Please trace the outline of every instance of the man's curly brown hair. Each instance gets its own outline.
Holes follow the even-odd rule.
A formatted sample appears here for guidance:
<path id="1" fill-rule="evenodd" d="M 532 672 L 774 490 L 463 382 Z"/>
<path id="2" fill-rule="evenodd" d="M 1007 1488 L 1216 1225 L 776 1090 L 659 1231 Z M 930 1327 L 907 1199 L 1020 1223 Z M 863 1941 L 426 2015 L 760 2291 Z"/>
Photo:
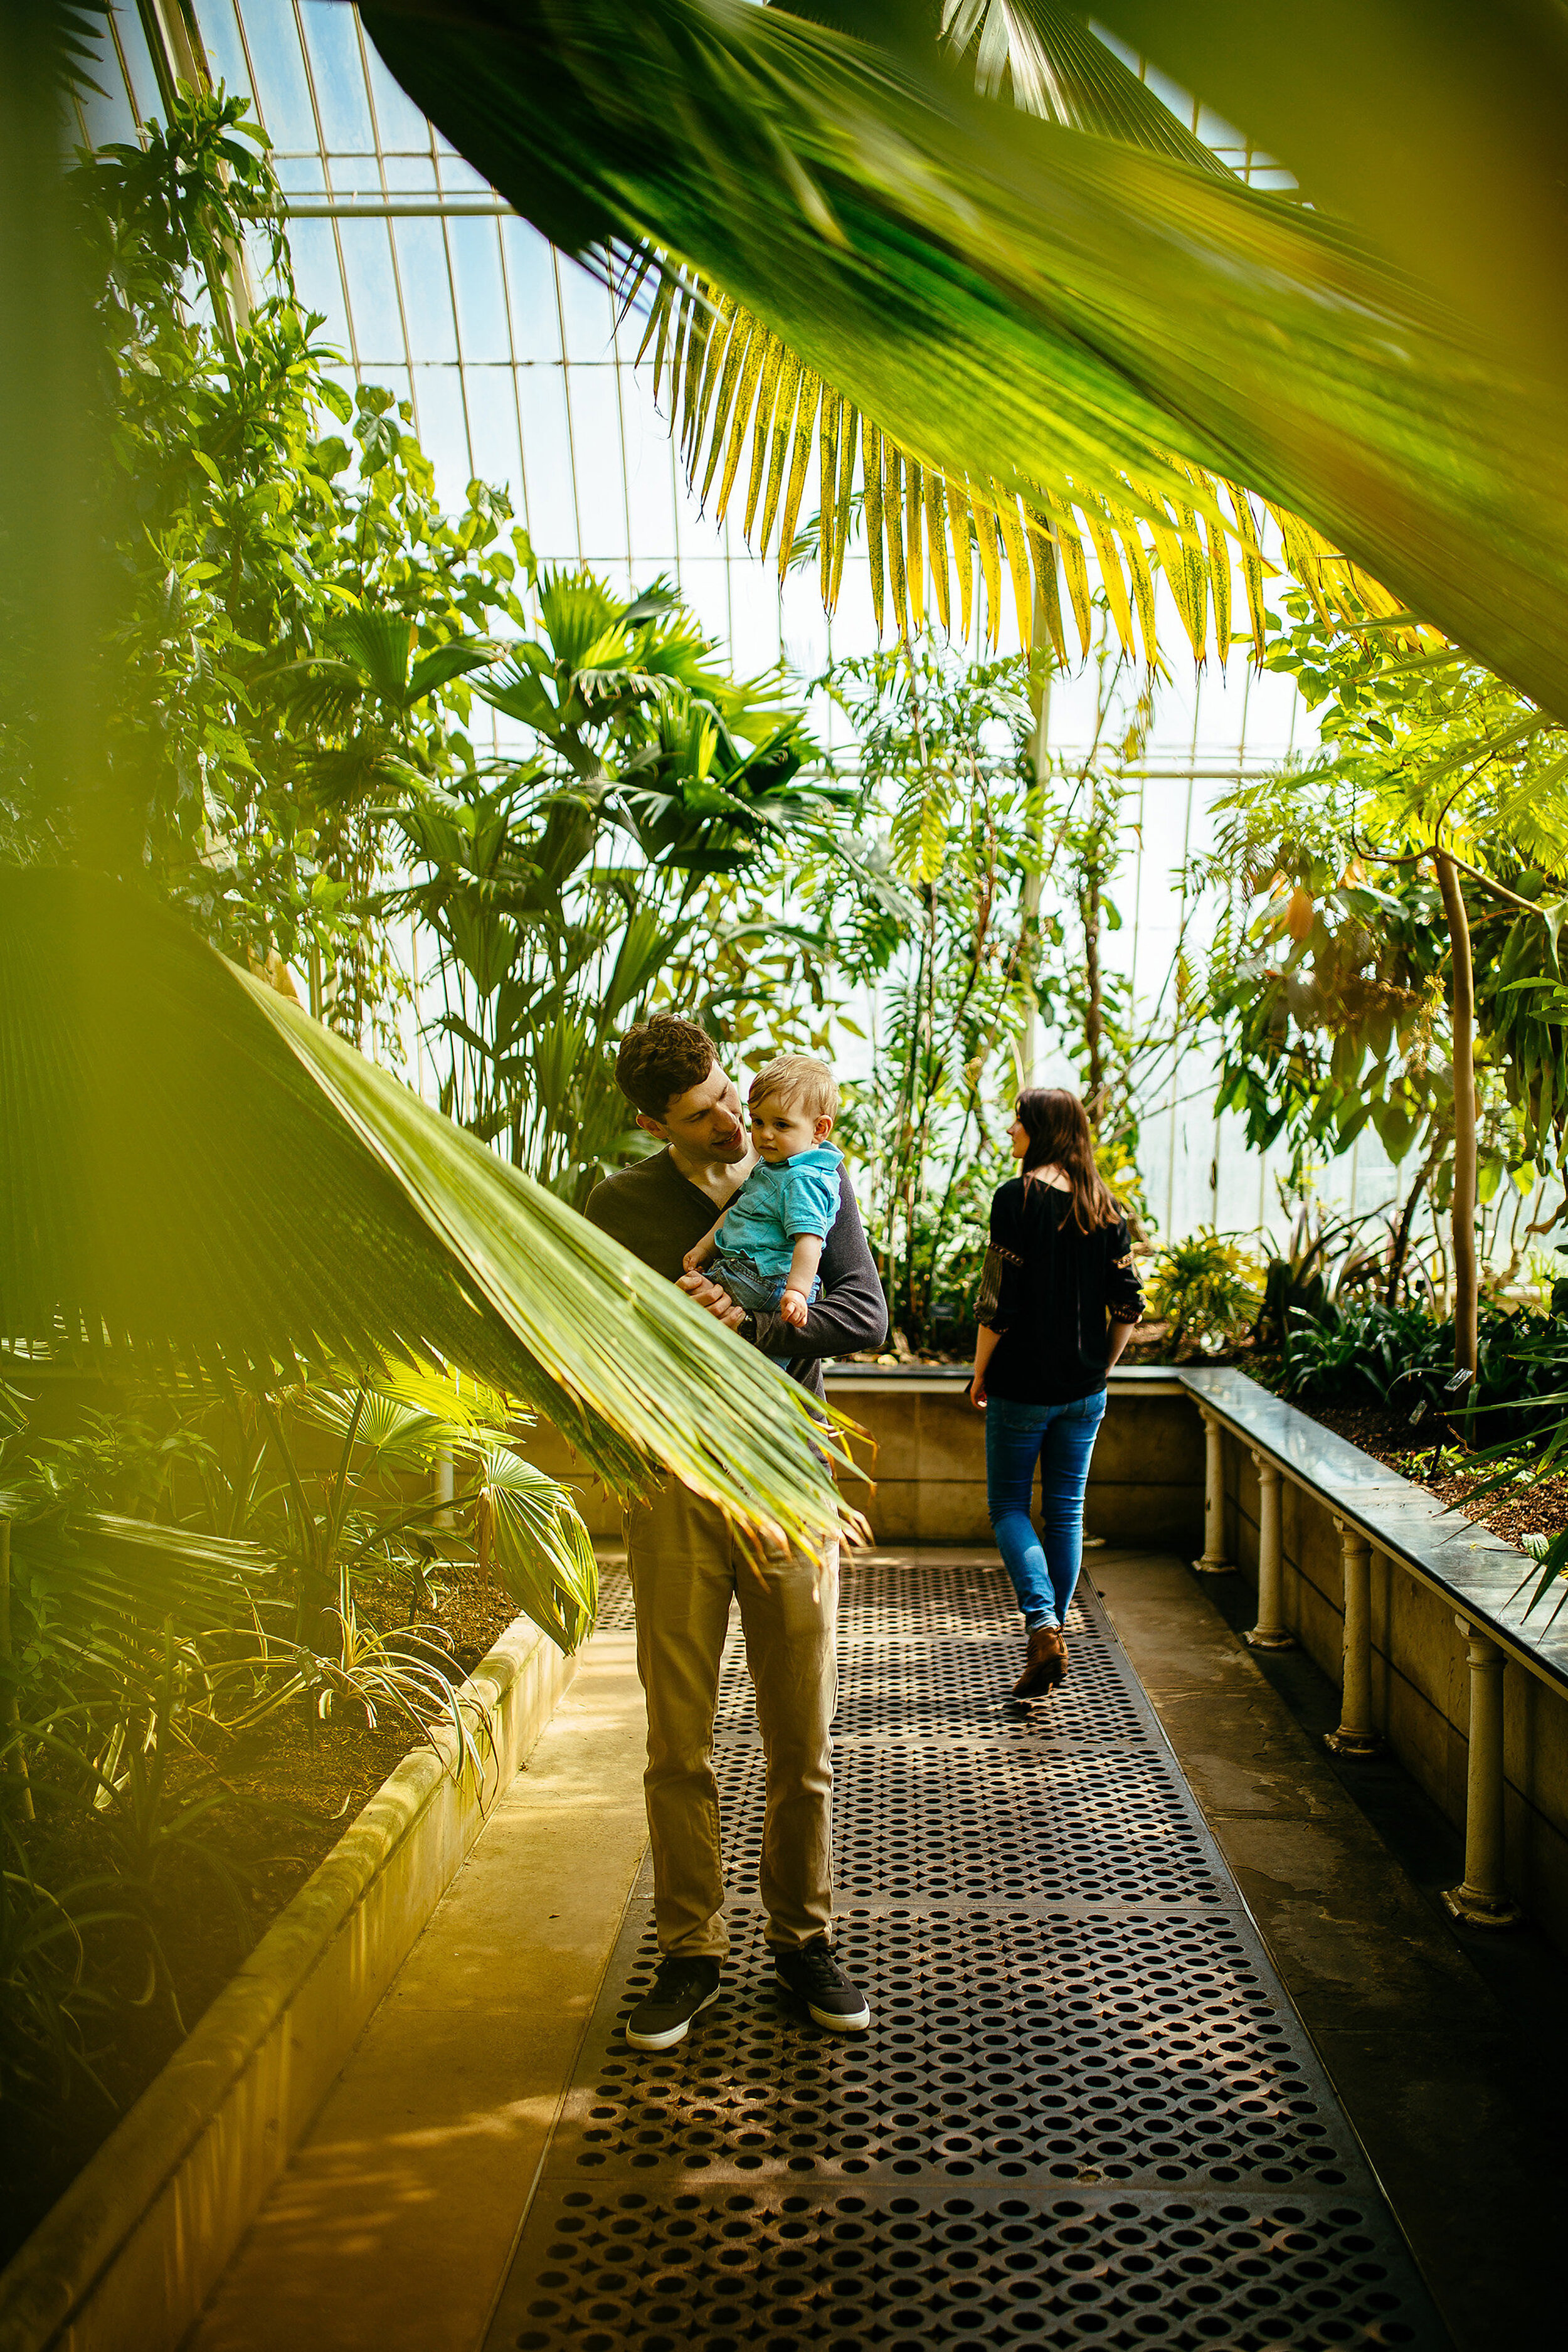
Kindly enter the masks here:
<path id="1" fill-rule="evenodd" d="M 621 1091 L 638 1111 L 662 1123 L 672 1100 L 706 1080 L 719 1057 L 714 1044 L 697 1024 L 678 1015 L 658 1015 L 627 1030 L 618 1047 L 616 1076 Z"/>

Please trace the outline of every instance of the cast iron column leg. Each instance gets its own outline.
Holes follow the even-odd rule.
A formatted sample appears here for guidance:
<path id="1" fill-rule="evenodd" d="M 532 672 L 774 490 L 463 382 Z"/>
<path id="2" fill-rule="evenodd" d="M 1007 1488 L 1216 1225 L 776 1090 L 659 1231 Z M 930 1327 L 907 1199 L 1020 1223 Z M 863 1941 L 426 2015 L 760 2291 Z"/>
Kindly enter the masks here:
<path id="1" fill-rule="evenodd" d="M 1383 1746 L 1372 1717 L 1370 1548 L 1364 1538 L 1336 1518 L 1335 1524 L 1341 1535 L 1343 1591 L 1343 1668 L 1342 1719 L 1338 1728 L 1324 1735 L 1326 1744 L 1334 1753 L 1361 1758 L 1376 1753 Z"/>
<path id="2" fill-rule="evenodd" d="M 1467 1794 L 1465 1877 L 1460 1886 L 1445 1891 L 1444 1901 L 1456 1918 L 1478 1926 L 1510 1926 L 1522 1916 L 1508 1895 L 1504 1874 L 1503 1656 L 1500 1649 L 1462 1616 L 1455 1620 L 1468 1640 L 1469 1689 L 1469 1728 Z"/>
<path id="3" fill-rule="evenodd" d="M 1204 1555 L 1192 1564 L 1197 1572 L 1212 1574 L 1232 1572 L 1232 1565 L 1225 1555 L 1224 1530 L 1224 1477 L 1223 1427 L 1215 1414 L 1200 1406 L 1206 1432 L 1206 1455 Z"/>
<path id="4" fill-rule="evenodd" d="M 1258 1471 L 1259 1490 L 1258 1612 L 1257 1624 L 1243 1636 L 1249 1645 L 1262 1650 L 1282 1650 L 1295 1647 L 1294 1638 L 1283 1622 L 1281 1515 L 1282 1478 L 1278 1467 L 1256 1449 L 1251 1455 Z"/>

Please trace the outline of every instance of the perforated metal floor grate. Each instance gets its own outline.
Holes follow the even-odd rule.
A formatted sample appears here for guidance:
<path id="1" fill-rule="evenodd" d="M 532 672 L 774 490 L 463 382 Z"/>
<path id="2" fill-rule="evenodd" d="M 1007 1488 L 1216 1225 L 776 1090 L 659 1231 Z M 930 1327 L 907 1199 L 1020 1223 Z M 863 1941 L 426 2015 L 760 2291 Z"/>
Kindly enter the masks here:
<path id="1" fill-rule="evenodd" d="M 620 2028 L 657 1962 L 647 1879 L 634 1896 L 486 2352 L 792 2352 L 1021 2345 L 1262 2352 L 1405 2346 L 1438 2352 L 1448 2344 L 1343 2115 L 1087 1579 L 1068 1630 L 1072 1675 L 1059 1697 L 1026 1710 L 1007 1702 L 1016 1622 L 998 1570 L 883 1562 L 849 1570 L 844 1584 L 836 1806 L 839 1955 L 873 2001 L 873 2031 L 853 2039 L 822 2034 L 774 1981 L 755 1893 L 763 1769 L 737 1628 L 724 1661 L 716 1757 L 731 1879 L 731 1954 L 721 1999 L 662 2057 L 630 2053 Z"/>

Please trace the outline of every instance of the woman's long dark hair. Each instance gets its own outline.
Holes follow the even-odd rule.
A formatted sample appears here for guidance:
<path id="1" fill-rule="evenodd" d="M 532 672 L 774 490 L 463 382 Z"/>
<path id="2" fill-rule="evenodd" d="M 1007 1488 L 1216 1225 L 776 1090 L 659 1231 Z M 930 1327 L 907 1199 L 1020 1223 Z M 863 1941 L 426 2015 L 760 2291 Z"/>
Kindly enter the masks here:
<path id="1" fill-rule="evenodd" d="M 1115 1224 L 1123 1213 L 1097 1169 L 1092 1132 L 1081 1099 L 1068 1090 L 1058 1088 L 1027 1088 L 1018 1095 L 1015 1110 L 1029 1139 L 1022 1168 L 1026 1178 L 1037 1168 L 1054 1165 L 1068 1178 L 1076 1224 L 1086 1233 Z"/>

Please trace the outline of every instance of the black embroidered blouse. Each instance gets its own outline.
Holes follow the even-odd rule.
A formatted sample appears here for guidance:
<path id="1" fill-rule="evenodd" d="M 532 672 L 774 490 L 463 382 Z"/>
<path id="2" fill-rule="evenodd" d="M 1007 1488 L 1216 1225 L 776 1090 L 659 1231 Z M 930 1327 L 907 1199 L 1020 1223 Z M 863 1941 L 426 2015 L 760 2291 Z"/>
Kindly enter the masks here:
<path id="1" fill-rule="evenodd" d="M 1018 1178 L 1003 1184 L 993 1199 L 989 1241 L 977 1305 L 977 1320 L 1001 1334 L 985 1372 L 985 1387 L 992 1397 L 1030 1403 L 1062 1403 L 1092 1394 L 1105 1386 L 1109 1324 L 1141 1320 L 1143 1304 L 1124 1220 L 1086 1234 L 1078 1226 L 1070 1193 L 1039 1181 Z"/>

